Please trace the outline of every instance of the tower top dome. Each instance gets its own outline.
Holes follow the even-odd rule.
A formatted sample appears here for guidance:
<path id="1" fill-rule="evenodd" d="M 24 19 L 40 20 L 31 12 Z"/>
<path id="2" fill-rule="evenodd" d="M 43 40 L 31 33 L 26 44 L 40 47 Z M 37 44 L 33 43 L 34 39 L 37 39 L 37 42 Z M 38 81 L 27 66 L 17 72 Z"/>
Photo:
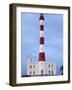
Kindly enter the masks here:
<path id="1" fill-rule="evenodd" d="M 44 20 L 44 16 L 41 12 L 40 17 L 39 19 L 41 20 Z"/>

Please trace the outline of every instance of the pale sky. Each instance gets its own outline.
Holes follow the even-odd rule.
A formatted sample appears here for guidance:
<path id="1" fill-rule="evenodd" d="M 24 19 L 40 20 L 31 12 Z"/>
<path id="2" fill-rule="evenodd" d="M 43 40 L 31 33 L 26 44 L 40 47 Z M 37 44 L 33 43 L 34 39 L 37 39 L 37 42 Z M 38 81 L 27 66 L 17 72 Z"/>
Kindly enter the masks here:
<path id="1" fill-rule="evenodd" d="M 59 69 L 60 67 L 63 63 L 63 15 L 61 14 L 44 14 L 44 19 L 45 17 L 44 24 L 44 35 L 45 41 L 43 42 L 45 42 L 44 46 L 45 52 L 46 61 L 48 62 L 52 61 L 56 63 L 57 68 L 57 72 L 59 73 Z M 25 75 L 26 73 L 26 66 L 27 58 L 27 54 L 30 55 L 31 53 L 31 57 L 33 62 L 37 62 L 39 57 L 39 47 L 40 31 L 40 23 L 39 21 L 40 13 L 21 13 L 21 60 L 22 62 L 21 67 L 22 75 Z"/>

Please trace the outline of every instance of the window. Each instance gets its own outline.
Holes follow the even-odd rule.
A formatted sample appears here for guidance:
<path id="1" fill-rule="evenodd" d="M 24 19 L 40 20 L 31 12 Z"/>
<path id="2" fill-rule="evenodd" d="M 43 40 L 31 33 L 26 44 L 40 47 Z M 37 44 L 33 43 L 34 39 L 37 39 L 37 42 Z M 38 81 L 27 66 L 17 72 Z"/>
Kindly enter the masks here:
<path id="1" fill-rule="evenodd" d="M 53 69 L 52 71 L 52 76 L 53 74 Z"/>
<path id="2" fill-rule="evenodd" d="M 43 48 L 41 48 L 41 51 L 43 51 Z"/>
<path id="3" fill-rule="evenodd" d="M 50 69 L 50 64 L 48 66 Z"/>
<path id="4" fill-rule="evenodd" d="M 41 75 L 43 75 L 43 70 L 41 70 Z"/>
<path id="5" fill-rule="evenodd" d="M 32 65 L 30 65 L 30 68 L 32 68 Z"/>
<path id="6" fill-rule="evenodd" d="M 52 63 L 52 67 L 53 69 L 53 65 Z"/>
<path id="7" fill-rule="evenodd" d="M 35 71 L 33 71 L 33 75 L 35 75 Z"/>
<path id="8" fill-rule="evenodd" d="M 50 76 L 50 69 L 48 72 Z"/>
<path id="9" fill-rule="evenodd" d="M 33 65 L 33 68 L 35 68 L 35 65 Z"/>
<path id="10" fill-rule="evenodd" d="M 32 72 L 30 70 L 30 75 L 32 75 Z"/>

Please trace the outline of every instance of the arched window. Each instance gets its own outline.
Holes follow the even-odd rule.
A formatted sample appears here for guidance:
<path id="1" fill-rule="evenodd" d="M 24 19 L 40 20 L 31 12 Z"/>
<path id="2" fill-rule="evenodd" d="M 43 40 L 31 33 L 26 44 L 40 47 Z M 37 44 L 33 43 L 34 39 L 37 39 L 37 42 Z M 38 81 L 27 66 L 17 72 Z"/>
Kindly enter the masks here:
<path id="1" fill-rule="evenodd" d="M 48 66 L 50 69 L 50 64 Z"/>
<path id="2" fill-rule="evenodd" d="M 35 71 L 33 71 L 33 75 L 35 75 Z"/>
<path id="3" fill-rule="evenodd" d="M 53 69 L 52 71 L 52 76 L 53 74 Z"/>
<path id="4" fill-rule="evenodd" d="M 50 76 L 50 69 L 48 72 Z"/>
<path id="5" fill-rule="evenodd" d="M 32 65 L 30 65 L 30 68 L 32 68 Z"/>
<path id="6" fill-rule="evenodd" d="M 52 67 L 53 69 L 53 65 L 52 63 Z"/>
<path id="7" fill-rule="evenodd" d="M 43 75 L 43 70 L 41 70 L 41 75 Z"/>
<path id="8" fill-rule="evenodd" d="M 30 70 L 30 75 L 31 77 L 32 73 Z"/>
<path id="9" fill-rule="evenodd" d="M 35 68 L 35 65 L 33 65 L 33 68 Z"/>

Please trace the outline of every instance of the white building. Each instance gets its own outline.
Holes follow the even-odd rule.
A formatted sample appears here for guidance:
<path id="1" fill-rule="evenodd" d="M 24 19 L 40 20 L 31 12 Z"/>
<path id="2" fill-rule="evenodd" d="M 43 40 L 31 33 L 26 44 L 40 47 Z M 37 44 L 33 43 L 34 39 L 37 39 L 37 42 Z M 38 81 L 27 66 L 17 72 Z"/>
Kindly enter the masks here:
<path id="1" fill-rule="evenodd" d="M 56 75 L 56 64 L 54 62 L 48 63 L 50 62 L 46 62 L 45 57 L 44 44 L 44 18 L 43 14 L 40 14 L 40 19 L 39 17 L 40 23 L 40 41 L 39 54 L 39 59 L 37 63 L 32 63 L 32 61 L 30 57 L 27 58 L 27 76 L 38 76 L 41 75 L 39 76 L 48 75 Z"/>
<path id="2" fill-rule="evenodd" d="M 56 75 L 56 67 L 55 63 L 48 63 L 44 61 L 40 61 L 36 63 L 32 63 L 30 59 L 31 58 L 28 58 L 27 63 L 27 74 L 28 76 L 32 76 L 43 75 L 41 76 L 46 75 Z"/>

